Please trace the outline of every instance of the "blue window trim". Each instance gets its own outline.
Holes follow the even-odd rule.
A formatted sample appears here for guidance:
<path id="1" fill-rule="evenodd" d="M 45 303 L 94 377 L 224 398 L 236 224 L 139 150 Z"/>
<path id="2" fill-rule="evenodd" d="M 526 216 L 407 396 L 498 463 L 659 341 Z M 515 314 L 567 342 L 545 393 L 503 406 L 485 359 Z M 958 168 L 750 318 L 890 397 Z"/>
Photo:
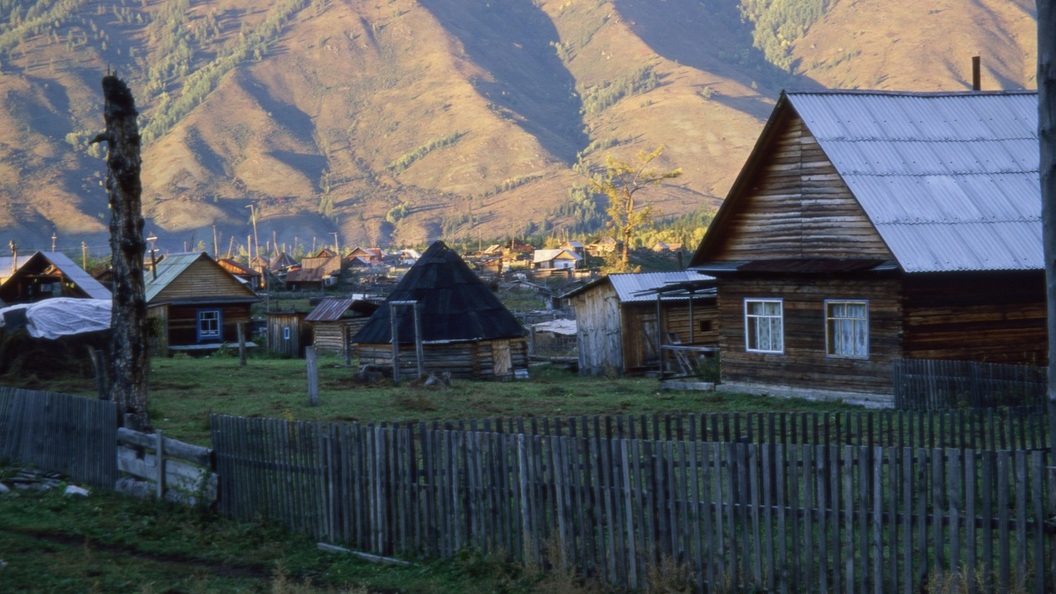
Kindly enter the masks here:
<path id="1" fill-rule="evenodd" d="M 196 322 L 196 337 L 198 342 L 216 342 L 222 340 L 223 325 L 222 324 L 222 312 L 218 309 L 205 309 L 197 311 Z M 215 314 L 216 324 L 216 328 L 215 332 L 203 333 L 203 314 Z"/>

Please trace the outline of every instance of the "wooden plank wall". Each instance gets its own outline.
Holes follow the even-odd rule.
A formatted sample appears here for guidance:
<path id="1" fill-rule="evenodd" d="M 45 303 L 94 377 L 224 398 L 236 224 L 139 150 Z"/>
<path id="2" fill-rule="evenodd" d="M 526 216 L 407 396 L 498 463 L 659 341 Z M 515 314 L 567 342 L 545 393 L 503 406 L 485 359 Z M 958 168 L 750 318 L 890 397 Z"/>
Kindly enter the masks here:
<path id="1" fill-rule="evenodd" d="M 578 368 L 581 375 L 594 376 L 623 371 L 624 367 L 620 304 L 615 289 L 607 282 L 572 298 L 572 302 L 577 320 Z"/>
<path id="2" fill-rule="evenodd" d="M 444 429 L 302 423 L 213 416 L 213 439 L 222 486 L 221 507 L 238 519 L 272 519 L 313 536 L 379 555 L 454 556 L 467 547 L 533 564 L 550 563 L 611 584 L 640 589 L 651 571 L 672 559 L 691 575 L 697 591 L 917 592 L 960 581 L 967 591 L 1049 592 L 1056 586 L 1052 562 L 1056 545 L 1044 523 L 1056 510 L 1051 497 L 1056 473 L 1048 473 L 1046 452 L 770 444 L 643 440 Z"/>
<path id="3" fill-rule="evenodd" d="M 872 278 L 855 280 L 812 277 L 806 281 L 802 278 L 773 276 L 766 278 L 719 279 L 719 319 L 722 381 L 727 382 L 745 382 L 811 389 L 850 391 L 881 394 L 892 393 L 892 361 L 901 357 L 900 332 L 902 313 L 897 280 Z M 834 358 L 826 356 L 825 299 L 864 299 L 869 301 L 869 359 Z M 748 353 L 745 346 L 744 298 L 783 298 L 784 320 L 784 354 Z"/>
<path id="4" fill-rule="evenodd" d="M 798 117 L 791 113 L 781 122 L 776 140 L 763 149 L 765 165 L 753 177 L 754 183 L 727 199 L 736 200 L 737 208 L 724 228 L 725 243 L 708 256 L 708 260 L 743 260 L 822 257 L 829 258 L 874 258 L 885 260 L 892 256 L 866 215 L 818 144 Z"/>
<path id="5" fill-rule="evenodd" d="M 191 306 L 172 304 L 168 306 L 168 340 L 170 345 L 192 345 L 198 343 L 197 334 L 198 320 L 197 315 L 200 310 L 220 309 L 221 313 L 221 331 L 223 342 L 237 342 L 237 324 L 242 323 L 247 333 L 247 341 L 251 319 L 249 303 L 241 304 L 218 304 L 214 305 L 202 304 Z"/>
<path id="6" fill-rule="evenodd" d="M 0 459 L 33 466 L 68 476 L 72 481 L 112 489 L 117 478 L 116 452 L 117 411 L 114 402 L 77 397 L 61 394 L 0 387 Z"/>

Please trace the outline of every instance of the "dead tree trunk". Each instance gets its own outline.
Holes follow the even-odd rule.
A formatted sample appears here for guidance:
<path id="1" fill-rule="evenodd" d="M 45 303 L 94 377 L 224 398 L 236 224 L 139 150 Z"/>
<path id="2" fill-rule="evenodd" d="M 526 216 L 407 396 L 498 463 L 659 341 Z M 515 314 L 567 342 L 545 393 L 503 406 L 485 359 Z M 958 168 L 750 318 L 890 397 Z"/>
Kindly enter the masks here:
<path id="1" fill-rule="evenodd" d="M 1040 149 L 1040 173 L 1043 237 L 1047 294 L 1048 354 L 1049 359 L 1047 388 L 1050 444 L 1052 452 L 1056 452 L 1056 0 L 1037 0 L 1038 42 L 1038 66 L 1037 75 L 1039 110 L 1038 130 Z"/>
<path id="2" fill-rule="evenodd" d="M 125 427 L 142 431 L 150 426 L 147 413 L 149 360 L 146 337 L 146 304 L 143 267 L 143 261 L 146 245 L 142 231 L 144 222 L 141 210 L 141 166 L 140 143 L 134 99 L 126 84 L 109 73 L 102 81 L 106 130 L 94 140 L 108 143 L 107 174 L 106 184 L 111 212 L 110 241 L 113 275 L 113 300 L 109 357 L 110 396 L 117 404 Z"/>

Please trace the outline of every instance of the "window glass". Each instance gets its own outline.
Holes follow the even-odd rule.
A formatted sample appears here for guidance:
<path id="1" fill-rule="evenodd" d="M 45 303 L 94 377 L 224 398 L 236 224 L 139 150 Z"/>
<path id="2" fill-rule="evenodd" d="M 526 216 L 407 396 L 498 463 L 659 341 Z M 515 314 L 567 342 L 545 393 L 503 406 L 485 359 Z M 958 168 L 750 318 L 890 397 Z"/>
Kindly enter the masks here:
<path id="1" fill-rule="evenodd" d="M 782 300 L 764 299 L 745 299 L 745 306 L 746 350 L 750 352 L 758 352 L 779 353 L 783 352 L 783 304 Z"/>
<path id="2" fill-rule="evenodd" d="M 868 358 L 868 339 L 869 335 L 868 322 L 868 303 L 864 301 L 827 300 L 825 304 L 826 312 L 826 347 L 828 355 L 836 357 L 861 358 Z"/>
<path id="3" fill-rule="evenodd" d="M 219 339 L 221 336 L 220 310 L 203 310 L 198 312 L 198 336 L 199 340 L 214 339 Z"/>

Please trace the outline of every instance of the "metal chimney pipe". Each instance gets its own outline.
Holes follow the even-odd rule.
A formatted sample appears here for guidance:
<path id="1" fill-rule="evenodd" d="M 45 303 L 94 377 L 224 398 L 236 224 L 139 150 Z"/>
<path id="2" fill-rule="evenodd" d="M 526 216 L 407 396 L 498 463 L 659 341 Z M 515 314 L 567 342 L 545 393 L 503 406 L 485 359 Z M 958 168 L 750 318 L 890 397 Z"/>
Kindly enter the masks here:
<path id="1" fill-rule="evenodd" d="M 980 56 L 972 56 L 972 68 L 973 72 L 972 77 L 972 91 L 981 91 L 981 60 Z"/>

